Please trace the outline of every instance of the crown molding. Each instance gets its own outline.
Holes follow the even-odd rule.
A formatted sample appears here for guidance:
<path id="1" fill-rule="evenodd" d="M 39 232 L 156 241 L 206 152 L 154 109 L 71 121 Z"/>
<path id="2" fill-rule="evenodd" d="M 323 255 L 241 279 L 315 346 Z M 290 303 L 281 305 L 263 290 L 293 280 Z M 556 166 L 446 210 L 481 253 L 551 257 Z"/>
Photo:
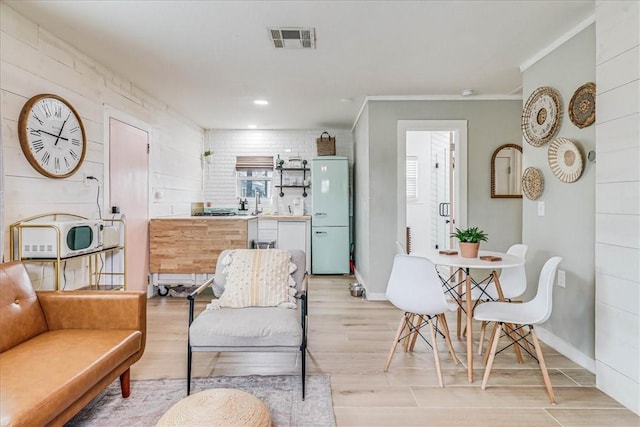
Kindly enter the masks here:
<path id="1" fill-rule="evenodd" d="M 368 102 L 373 101 L 487 101 L 522 100 L 522 94 L 488 94 L 486 95 L 473 95 L 469 96 L 455 95 L 399 95 L 377 96 L 366 96 L 360 108 L 352 126 L 351 131 L 353 131 L 363 112 Z"/>
<path id="2" fill-rule="evenodd" d="M 520 71 L 523 72 L 553 51 L 595 22 L 595 14 L 592 14 L 566 33 L 561 36 L 546 47 L 535 54 L 523 63 L 520 66 Z"/>

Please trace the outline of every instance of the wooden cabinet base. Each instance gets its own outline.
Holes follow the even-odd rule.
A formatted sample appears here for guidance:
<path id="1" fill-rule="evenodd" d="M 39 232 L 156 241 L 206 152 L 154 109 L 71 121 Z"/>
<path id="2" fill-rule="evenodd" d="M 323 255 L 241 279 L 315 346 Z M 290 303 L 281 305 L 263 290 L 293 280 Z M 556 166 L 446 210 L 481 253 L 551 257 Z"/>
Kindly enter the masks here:
<path id="1" fill-rule="evenodd" d="M 211 219 L 151 219 L 149 229 L 150 273 L 214 273 L 218 255 L 225 249 L 232 249 L 247 248 L 248 236 L 248 221 L 225 219 L 221 220 Z"/>

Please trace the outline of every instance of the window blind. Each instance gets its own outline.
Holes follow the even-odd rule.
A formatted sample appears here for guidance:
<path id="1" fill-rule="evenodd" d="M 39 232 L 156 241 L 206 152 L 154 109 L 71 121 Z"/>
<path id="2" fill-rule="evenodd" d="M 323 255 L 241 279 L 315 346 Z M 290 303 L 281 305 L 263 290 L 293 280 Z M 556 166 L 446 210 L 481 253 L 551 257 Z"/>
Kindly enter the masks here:
<path id="1" fill-rule="evenodd" d="M 236 170 L 274 170 L 274 161 L 273 156 L 236 156 Z"/>
<path id="2" fill-rule="evenodd" d="M 418 195 L 418 161 L 417 157 L 409 156 L 406 160 L 406 195 L 407 199 L 417 199 Z"/>

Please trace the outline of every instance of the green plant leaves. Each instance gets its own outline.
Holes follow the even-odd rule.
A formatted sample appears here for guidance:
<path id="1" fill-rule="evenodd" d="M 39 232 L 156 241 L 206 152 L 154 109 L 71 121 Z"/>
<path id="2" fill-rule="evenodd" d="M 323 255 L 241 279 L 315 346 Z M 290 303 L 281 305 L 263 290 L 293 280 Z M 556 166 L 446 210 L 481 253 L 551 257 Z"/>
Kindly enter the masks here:
<path id="1" fill-rule="evenodd" d="M 456 233 L 451 233 L 451 237 L 457 238 L 460 242 L 467 243 L 477 243 L 488 240 L 488 235 L 482 230 L 478 229 L 478 227 L 471 227 L 464 229 L 456 228 Z"/>

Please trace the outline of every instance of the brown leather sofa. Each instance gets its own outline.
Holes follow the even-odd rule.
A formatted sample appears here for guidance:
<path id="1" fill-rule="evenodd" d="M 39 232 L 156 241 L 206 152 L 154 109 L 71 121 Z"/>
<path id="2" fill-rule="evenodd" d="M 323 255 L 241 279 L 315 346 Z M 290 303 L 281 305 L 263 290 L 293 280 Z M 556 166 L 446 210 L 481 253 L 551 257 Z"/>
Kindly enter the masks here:
<path id="1" fill-rule="evenodd" d="M 0 426 L 28 426 L 63 425 L 119 376 L 123 398 L 129 397 L 130 389 L 130 366 L 138 360 L 144 352 L 146 336 L 146 296 L 145 292 L 113 291 L 34 291 L 24 265 L 20 262 L 0 263 Z"/>

